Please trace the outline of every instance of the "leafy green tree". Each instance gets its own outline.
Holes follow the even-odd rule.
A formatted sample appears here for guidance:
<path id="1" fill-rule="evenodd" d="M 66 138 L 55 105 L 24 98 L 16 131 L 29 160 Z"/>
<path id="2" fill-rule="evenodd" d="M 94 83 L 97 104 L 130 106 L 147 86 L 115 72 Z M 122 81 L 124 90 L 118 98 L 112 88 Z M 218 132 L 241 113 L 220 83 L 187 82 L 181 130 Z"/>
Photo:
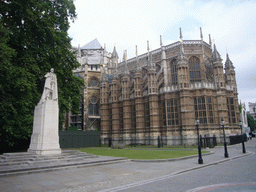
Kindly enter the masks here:
<path id="1" fill-rule="evenodd" d="M 75 7 L 72 0 L 2 0 L 0 3 L 0 22 L 1 26 L 0 31 L 0 60 L 1 58 L 0 92 L 1 96 L 0 111 L 1 116 L 0 121 L 1 128 L 0 137 L 0 144 L 3 152 L 3 147 L 15 147 L 15 145 L 21 145 L 21 142 L 28 141 L 32 131 L 34 106 L 39 102 L 43 89 L 45 80 L 44 76 L 52 67 L 57 76 L 60 114 L 60 122 L 62 121 L 64 112 L 71 110 L 75 113 L 79 113 L 80 91 L 83 81 L 73 75 L 72 70 L 80 66 L 75 57 L 75 53 L 71 48 L 71 38 L 68 37 L 69 21 L 73 21 L 76 18 Z"/>
<path id="2" fill-rule="evenodd" d="M 254 116 L 252 116 L 249 114 L 247 114 L 247 117 L 248 125 L 251 129 L 251 133 L 252 132 L 256 129 L 256 123 L 253 117 Z"/>

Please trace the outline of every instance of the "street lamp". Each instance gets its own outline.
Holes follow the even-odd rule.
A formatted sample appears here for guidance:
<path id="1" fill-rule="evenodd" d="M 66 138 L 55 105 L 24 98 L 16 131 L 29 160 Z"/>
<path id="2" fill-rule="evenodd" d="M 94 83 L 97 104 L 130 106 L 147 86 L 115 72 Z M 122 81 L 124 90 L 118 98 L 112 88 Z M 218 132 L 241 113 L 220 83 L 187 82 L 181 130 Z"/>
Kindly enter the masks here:
<path id="1" fill-rule="evenodd" d="M 198 156 L 199 154 L 198 162 L 199 164 L 203 164 L 203 161 L 201 153 L 201 148 L 199 134 L 199 128 L 200 120 L 196 119 L 195 122 L 195 124 L 197 129 L 198 143 Z"/>
<path id="2" fill-rule="evenodd" d="M 246 151 L 244 143 L 244 137 L 242 133 L 242 123 L 240 120 L 239 124 L 241 129 L 241 135 L 242 139 L 241 137 L 242 141 L 242 149 L 243 153 L 246 153 Z"/>
<path id="3" fill-rule="evenodd" d="M 228 158 L 229 156 L 227 150 L 227 145 L 225 135 L 225 129 L 224 128 L 225 122 L 222 118 L 221 123 L 221 125 L 223 129 L 224 141 L 224 147 L 225 153 L 224 154 L 225 158 Z"/>

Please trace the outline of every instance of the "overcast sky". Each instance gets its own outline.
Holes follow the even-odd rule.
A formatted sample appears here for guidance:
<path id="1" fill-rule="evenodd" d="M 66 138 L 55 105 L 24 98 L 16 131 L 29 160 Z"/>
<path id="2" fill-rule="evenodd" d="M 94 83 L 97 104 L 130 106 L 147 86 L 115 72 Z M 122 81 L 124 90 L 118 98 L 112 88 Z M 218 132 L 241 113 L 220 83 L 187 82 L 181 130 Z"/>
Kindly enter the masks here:
<path id="1" fill-rule="evenodd" d="M 204 41 L 209 42 L 209 33 L 216 44 L 217 49 L 221 55 L 224 64 L 226 60 L 226 49 L 228 52 L 229 56 L 235 67 L 239 96 L 238 94 L 239 101 L 245 102 L 249 111 L 248 102 L 256 102 L 256 5 L 256 1 L 230 1 L 176 0 L 96 0 L 88 1 L 80 0 L 75 0 L 76 11 L 78 16 L 74 23 L 70 24 L 69 35 L 72 39 L 72 45 L 77 47 L 78 45 L 82 46 L 97 38 L 103 47 L 105 43 L 108 52 L 112 52 L 115 44 L 120 59 L 123 57 L 123 50 L 127 49 L 128 59 L 135 56 L 135 45 L 137 45 L 139 54 L 147 52 L 147 40 L 149 40 L 151 49 L 156 49 L 160 47 L 160 35 L 162 35 L 163 44 L 167 45 L 179 40 L 179 29 L 181 26 L 184 40 L 200 40 L 200 32 L 199 28 L 202 27 Z"/>

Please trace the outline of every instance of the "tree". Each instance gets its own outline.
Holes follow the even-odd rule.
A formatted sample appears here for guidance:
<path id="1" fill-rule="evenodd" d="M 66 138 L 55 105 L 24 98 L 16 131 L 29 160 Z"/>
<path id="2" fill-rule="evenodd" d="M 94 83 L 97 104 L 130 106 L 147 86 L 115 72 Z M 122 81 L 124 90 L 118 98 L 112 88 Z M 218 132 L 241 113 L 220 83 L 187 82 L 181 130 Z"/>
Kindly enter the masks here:
<path id="1" fill-rule="evenodd" d="M 249 114 L 247 114 L 248 127 L 249 126 L 251 130 L 252 133 L 256 128 L 256 123 L 253 117 L 254 116 L 252 116 Z"/>
<path id="2" fill-rule="evenodd" d="M 29 0 L 25 1 L 21 0 L 2 0 L 0 6 L 0 22 L 1 26 L 0 45 L 1 73 L 0 78 L 1 86 L 0 84 L 1 103 L 0 112 L 1 116 L 0 123 L 1 127 L 0 138 L 1 147 L 7 147 L 19 145 L 21 141 L 27 141 L 31 135 L 33 123 L 33 114 L 35 105 L 39 102 L 44 86 L 44 76 L 52 67 L 57 75 L 60 115 L 60 122 L 62 121 L 63 113 L 72 109 L 73 113 L 79 113 L 80 91 L 83 81 L 73 75 L 72 70 L 80 66 L 75 57 L 75 53 L 71 48 L 71 38 L 68 38 L 69 20 L 73 21 L 76 18 L 75 7 L 72 0 Z"/>

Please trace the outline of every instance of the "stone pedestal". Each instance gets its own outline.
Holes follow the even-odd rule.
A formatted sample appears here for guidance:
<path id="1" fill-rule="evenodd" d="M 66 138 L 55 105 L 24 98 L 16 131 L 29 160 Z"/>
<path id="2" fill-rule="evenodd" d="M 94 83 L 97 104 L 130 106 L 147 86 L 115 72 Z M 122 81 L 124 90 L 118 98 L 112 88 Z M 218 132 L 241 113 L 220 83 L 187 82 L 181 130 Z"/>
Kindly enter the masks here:
<path id="1" fill-rule="evenodd" d="M 58 100 L 46 100 L 42 103 L 38 103 L 38 104 L 35 108 L 34 115 L 33 128 L 33 132 L 31 138 L 31 142 L 28 151 L 29 152 L 35 153 L 39 155 L 52 155 L 61 154 L 61 151 L 59 143 L 59 128 L 58 130 L 59 124 L 58 126 L 59 120 L 59 115 Z"/>

